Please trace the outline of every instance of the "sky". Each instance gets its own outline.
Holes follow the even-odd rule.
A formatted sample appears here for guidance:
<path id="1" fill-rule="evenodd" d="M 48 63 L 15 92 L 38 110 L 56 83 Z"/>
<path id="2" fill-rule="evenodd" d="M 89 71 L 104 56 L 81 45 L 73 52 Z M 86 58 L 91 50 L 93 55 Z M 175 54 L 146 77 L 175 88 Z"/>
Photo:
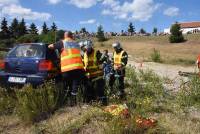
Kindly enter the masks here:
<path id="1" fill-rule="evenodd" d="M 158 31 L 161 32 L 166 28 L 170 27 L 171 24 L 175 22 L 181 22 L 200 21 L 200 7 L 199 9 L 200 1 L 198 0 L 134 0 L 0 0 L 0 20 L 5 16 L 9 23 L 11 22 L 14 17 L 19 19 L 24 18 L 28 25 L 34 23 L 38 26 L 39 30 L 45 21 L 49 27 L 55 22 L 59 29 L 70 30 L 74 31 L 79 30 L 84 27 L 91 32 L 96 32 L 99 25 L 103 25 L 104 31 L 108 32 L 112 31 L 115 32 L 119 32 L 122 30 L 126 31 L 130 22 L 132 22 L 137 32 L 143 27 L 147 32 L 152 32 L 154 27 L 158 28 Z"/>

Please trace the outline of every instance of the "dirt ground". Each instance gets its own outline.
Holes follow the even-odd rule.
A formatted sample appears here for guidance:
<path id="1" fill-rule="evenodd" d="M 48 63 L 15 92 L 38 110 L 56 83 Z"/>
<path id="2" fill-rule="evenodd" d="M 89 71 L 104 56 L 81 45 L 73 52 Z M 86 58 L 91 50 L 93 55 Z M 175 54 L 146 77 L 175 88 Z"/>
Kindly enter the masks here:
<path id="1" fill-rule="evenodd" d="M 198 72 L 198 68 L 194 65 L 195 66 L 186 66 L 174 65 L 164 64 L 152 62 L 141 62 L 129 61 L 128 66 L 132 66 L 133 67 L 137 70 L 141 70 L 139 69 L 146 70 L 151 70 L 162 78 L 167 79 L 170 81 L 168 84 L 164 85 L 166 88 L 166 90 L 177 91 L 181 85 L 183 83 L 187 82 L 189 78 L 189 77 L 180 76 L 178 72 L 180 71 L 183 72 L 194 73 Z"/>
<path id="2" fill-rule="evenodd" d="M 168 40 L 168 36 L 147 37 L 114 37 L 105 42 L 101 43 L 96 43 L 95 41 L 95 47 L 96 45 L 98 49 L 102 50 L 107 49 L 111 52 L 113 51 L 111 47 L 112 43 L 118 41 L 122 44 L 122 46 L 128 53 L 128 54 L 132 56 L 133 60 L 144 61 L 151 61 L 151 54 L 153 53 L 153 49 L 155 49 L 159 51 L 161 56 L 161 60 L 165 63 L 168 64 L 172 64 L 177 65 L 175 64 L 184 65 L 191 65 L 195 62 L 197 57 L 200 53 L 200 35 L 198 34 L 196 35 L 188 35 L 184 38 L 188 41 L 181 43 L 170 44 Z"/>

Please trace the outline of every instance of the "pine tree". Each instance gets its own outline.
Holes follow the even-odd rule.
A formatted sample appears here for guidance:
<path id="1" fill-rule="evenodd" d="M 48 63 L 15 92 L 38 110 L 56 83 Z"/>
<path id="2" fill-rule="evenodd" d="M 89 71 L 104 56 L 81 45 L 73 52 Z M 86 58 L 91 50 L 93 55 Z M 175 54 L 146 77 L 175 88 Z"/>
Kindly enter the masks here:
<path id="1" fill-rule="evenodd" d="M 42 34 L 46 34 L 50 31 L 49 30 L 47 26 L 45 21 L 42 27 Z"/>
<path id="2" fill-rule="evenodd" d="M 8 39 L 10 37 L 10 33 L 8 28 L 8 24 L 7 23 L 6 18 L 4 18 L 1 23 L 1 30 L 0 35 L 0 39 Z"/>
<path id="3" fill-rule="evenodd" d="M 135 33 L 135 28 L 132 23 L 130 23 L 128 29 L 128 31 L 131 35 L 132 37 L 133 33 Z"/>
<path id="4" fill-rule="evenodd" d="M 178 24 L 177 22 L 173 25 L 172 25 L 170 30 L 171 34 L 169 38 L 170 42 L 173 43 L 179 43 L 184 41 L 184 37 L 183 37 L 181 29 L 180 24 Z"/>
<path id="5" fill-rule="evenodd" d="M 20 36 L 22 36 L 28 33 L 27 30 L 26 24 L 24 20 L 25 19 L 22 19 L 18 26 L 19 37 Z"/>
<path id="6" fill-rule="evenodd" d="M 9 28 L 9 32 L 10 30 L 11 37 L 15 38 L 15 39 L 19 37 L 19 29 L 18 31 L 19 23 L 18 21 L 15 17 L 12 22 L 10 27 Z"/>
<path id="7" fill-rule="evenodd" d="M 141 27 L 140 32 L 141 34 L 145 34 L 147 32 L 142 28 Z"/>
<path id="8" fill-rule="evenodd" d="M 51 31 L 55 31 L 53 32 L 57 31 L 57 27 L 55 23 L 53 22 L 52 26 L 51 27 Z"/>
<path id="9" fill-rule="evenodd" d="M 153 32 L 151 32 L 155 35 L 157 35 L 158 30 L 155 26 L 153 29 Z"/>
<path id="10" fill-rule="evenodd" d="M 30 34 L 34 34 L 37 35 L 38 34 L 38 30 L 35 24 L 33 22 L 30 26 L 29 31 Z"/>
<path id="11" fill-rule="evenodd" d="M 103 27 L 100 25 L 97 30 L 97 35 L 98 41 L 100 41 L 101 42 L 106 40 L 105 36 L 104 35 Z"/>
<path id="12" fill-rule="evenodd" d="M 86 33 L 87 32 L 86 28 L 81 28 L 80 33 Z"/>

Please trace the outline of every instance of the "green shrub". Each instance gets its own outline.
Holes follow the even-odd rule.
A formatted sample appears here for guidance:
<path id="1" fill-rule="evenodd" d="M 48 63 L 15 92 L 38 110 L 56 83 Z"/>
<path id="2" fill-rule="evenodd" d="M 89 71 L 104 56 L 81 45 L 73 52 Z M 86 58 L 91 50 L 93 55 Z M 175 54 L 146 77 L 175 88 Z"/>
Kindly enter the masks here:
<path id="1" fill-rule="evenodd" d="M 22 36 L 19 38 L 17 40 L 18 43 L 35 43 L 39 41 L 39 36 L 35 34 L 27 34 L 23 36 Z"/>
<path id="2" fill-rule="evenodd" d="M 31 86 L 32 85 L 27 85 L 20 90 L 18 90 L 16 91 L 17 101 L 18 99 L 17 109 L 18 115 L 24 120 L 28 122 L 36 122 L 44 119 L 51 115 L 53 112 L 61 106 L 63 105 L 65 98 L 66 100 L 66 95 L 63 90 L 63 88 L 56 88 L 55 84 L 53 82 L 49 82 L 41 86 L 36 89 Z"/>
<path id="3" fill-rule="evenodd" d="M 180 24 L 176 23 L 173 25 L 172 26 L 170 30 L 171 34 L 169 38 L 170 43 L 179 43 L 184 41 L 184 35 L 183 37 L 181 29 Z"/>
<path id="4" fill-rule="evenodd" d="M 5 89 L 3 88 L 0 88 L 0 115 L 4 115 L 13 113 L 14 110 L 16 106 L 16 99 L 11 93 L 7 93 L 9 92 Z"/>
<path id="5" fill-rule="evenodd" d="M 199 76 L 195 76 L 191 78 L 187 83 L 183 82 L 180 90 L 177 95 L 177 99 L 179 104 L 183 107 L 188 107 L 195 106 L 199 108 L 200 108 L 200 80 Z"/>
<path id="6" fill-rule="evenodd" d="M 155 62 L 162 62 L 161 59 L 160 51 L 159 51 L 154 48 L 153 51 L 153 53 L 151 55 L 151 60 Z"/>

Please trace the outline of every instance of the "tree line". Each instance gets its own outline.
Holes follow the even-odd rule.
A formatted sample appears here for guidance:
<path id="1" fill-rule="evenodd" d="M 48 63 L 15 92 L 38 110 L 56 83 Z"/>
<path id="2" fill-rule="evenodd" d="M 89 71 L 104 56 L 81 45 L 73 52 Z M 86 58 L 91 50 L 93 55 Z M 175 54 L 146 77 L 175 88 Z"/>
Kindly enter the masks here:
<path id="1" fill-rule="evenodd" d="M 40 42 L 51 43 L 62 38 L 63 38 L 63 36 L 64 30 L 57 30 L 57 27 L 54 21 L 49 29 L 47 25 L 46 22 L 43 23 L 42 30 L 40 34 L 39 35 L 39 31 L 37 27 L 34 23 L 31 23 L 30 26 L 27 26 L 25 21 L 23 18 L 19 21 L 18 19 L 14 18 L 9 26 L 6 18 L 3 18 L 2 23 L 1 21 L 0 40 L 0 47 L 11 47 L 16 43 L 23 43 L 36 42 Z"/>

